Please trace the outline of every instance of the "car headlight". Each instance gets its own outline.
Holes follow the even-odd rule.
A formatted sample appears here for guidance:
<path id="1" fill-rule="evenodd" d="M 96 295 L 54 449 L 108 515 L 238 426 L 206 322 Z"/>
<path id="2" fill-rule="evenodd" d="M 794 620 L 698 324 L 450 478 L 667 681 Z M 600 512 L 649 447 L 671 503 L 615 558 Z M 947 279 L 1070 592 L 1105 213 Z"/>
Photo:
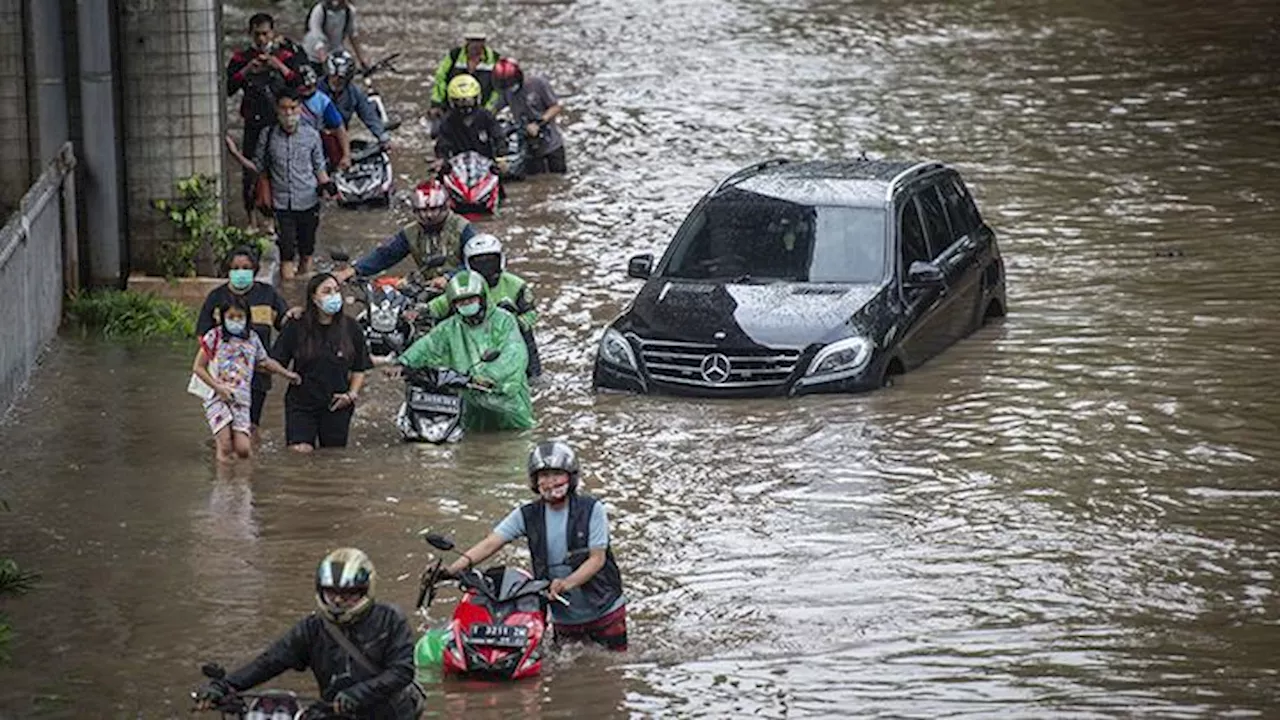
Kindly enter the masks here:
<path id="1" fill-rule="evenodd" d="M 598 354 L 599 359 L 609 364 L 639 371 L 638 365 L 631 345 L 623 335 L 613 328 L 606 328 L 600 342 Z"/>
<path id="2" fill-rule="evenodd" d="M 806 377 L 852 374 L 862 370 L 871 359 L 873 345 L 867 338 L 857 336 L 832 343 L 821 349 L 815 356 L 806 373 Z"/>

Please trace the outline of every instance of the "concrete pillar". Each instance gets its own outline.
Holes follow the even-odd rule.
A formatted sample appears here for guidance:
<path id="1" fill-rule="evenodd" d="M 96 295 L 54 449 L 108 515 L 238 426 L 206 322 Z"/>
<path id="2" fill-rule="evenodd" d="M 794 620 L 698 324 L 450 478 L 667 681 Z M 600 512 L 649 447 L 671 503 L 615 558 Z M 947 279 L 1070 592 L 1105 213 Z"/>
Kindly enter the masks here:
<path id="1" fill-rule="evenodd" d="M 121 46 L 125 154 L 126 158 L 131 268 L 154 269 L 155 251 L 162 240 L 175 236 L 171 223 L 151 206 L 155 199 L 174 197 L 176 182 L 197 173 L 213 176 L 221 189 L 223 180 L 222 64 L 220 34 L 220 0 L 130 0 L 122 3 Z"/>
<path id="2" fill-rule="evenodd" d="M 27 81 L 22 0 L 0 0 L 0 214 L 0 224 L 16 208 L 33 180 L 28 122 Z"/>
<path id="3" fill-rule="evenodd" d="M 77 0 L 77 27 L 82 135 L 80 158 L 84 171 L 83 199 L 85 208 L 90 283 L 99 286 L 122 286 L 124 277 L 123 248 L 123 218 L 121 212 L 121 178 L 118 143 L 120 139 L 113 60 L 114 35 L 113 26 L 115 3 L 110 0 Z"/>
<path id="4" fill-rule="evenodd" d="M 64 63 L 64 38 L 62 26 L 62 7 L 52 0 L 27 0 L 28 35 L 31 47 L 32 71 L 35 79 L 36 123 L 31 129 L 38 135 L 38 157 L 42 168 L 54 160 L 69 136 L 67 87 Z"/>

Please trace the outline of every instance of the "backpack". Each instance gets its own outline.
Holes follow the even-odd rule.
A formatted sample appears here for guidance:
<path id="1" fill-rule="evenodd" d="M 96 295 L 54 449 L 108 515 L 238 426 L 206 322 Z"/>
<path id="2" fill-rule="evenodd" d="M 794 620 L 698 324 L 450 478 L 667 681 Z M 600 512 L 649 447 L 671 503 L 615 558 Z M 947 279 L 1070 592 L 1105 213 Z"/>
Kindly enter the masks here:
<path id="1" fill-rule="evenodd" d="M 318 8 L 323 14 L 321 20 L 321 29 L 323 34 L 329 15 L 329 10 L 326 3 L 322 1 L 313 6 L 304 19 L 303 26 L 305 33 L 310 24 L 310 20 Z M 353 8 L 349 2 L 341 34 L 341 38 L 345 39 L 350 31 L 353 12 Z M 329 48 L 329 52 L 336 52 L 339 48 Z"/>

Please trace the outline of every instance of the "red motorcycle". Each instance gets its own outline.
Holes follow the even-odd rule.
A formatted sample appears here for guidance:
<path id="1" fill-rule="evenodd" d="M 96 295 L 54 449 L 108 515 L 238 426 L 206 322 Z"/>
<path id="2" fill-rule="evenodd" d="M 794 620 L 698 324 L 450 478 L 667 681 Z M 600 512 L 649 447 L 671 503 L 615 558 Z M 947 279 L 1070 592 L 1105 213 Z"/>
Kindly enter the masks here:
<path id="1" fill-rule="evenodd" d="M 494 161 L 474 151 L 468 151 L 451 157 L 443 167 L 440 178 L 448 193 L 452 210 L 474 221 L 481 216 L 497 214 L 503 194 L 501 182 Z"/>
<path id="2" fill-rule="evenodd" d="M 444 633 L 441 663 L 445 673 L 473 678 L 496 680 L 515 680 L 538 675 L 544 655 L 543 642 L 548 630 L 549 581 L 536 579 L 522 568 L 494 566 L 483 570 L 469 569 L 458 578 L 458 585 L 464 592 Z M 424 573 L 418 604 L 420 608 L 428 607 L 434 598 L 436 586 L 442 581 L 442 561 L 438 560 Z M 425 534 L 426 541 L 436 549 L 446 552 L 456 552 L 454 544 L 449 538 L 435 534 Z M 415 656 L 422 657 L 436 654 L 423 646 L 435 642 L 429 631 L 419 641 Z"/>

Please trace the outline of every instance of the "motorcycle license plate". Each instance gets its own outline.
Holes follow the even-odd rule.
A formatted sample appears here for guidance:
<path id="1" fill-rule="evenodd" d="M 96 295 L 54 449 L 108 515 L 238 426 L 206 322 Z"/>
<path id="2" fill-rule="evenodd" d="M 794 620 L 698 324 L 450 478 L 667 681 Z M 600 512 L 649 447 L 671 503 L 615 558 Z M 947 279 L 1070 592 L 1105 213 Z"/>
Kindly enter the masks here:
<path id="1" fill-rule="evenodd" d="M 528 637 L 528 628 L 524 626 L 494 625 L 476 625 L 471 628 L 470 639 L 475 644 L 502 647 L 521 647 L 527 643 Z"/>
<path id="2" fill-rule="evenodd" d="M 460 410 L 460 397 L 455 395 L 434 393 L 416 387 L 411 389 L 410 404 L 413 409 L 424 412 L 447 413 L 457 414 Z"/>

